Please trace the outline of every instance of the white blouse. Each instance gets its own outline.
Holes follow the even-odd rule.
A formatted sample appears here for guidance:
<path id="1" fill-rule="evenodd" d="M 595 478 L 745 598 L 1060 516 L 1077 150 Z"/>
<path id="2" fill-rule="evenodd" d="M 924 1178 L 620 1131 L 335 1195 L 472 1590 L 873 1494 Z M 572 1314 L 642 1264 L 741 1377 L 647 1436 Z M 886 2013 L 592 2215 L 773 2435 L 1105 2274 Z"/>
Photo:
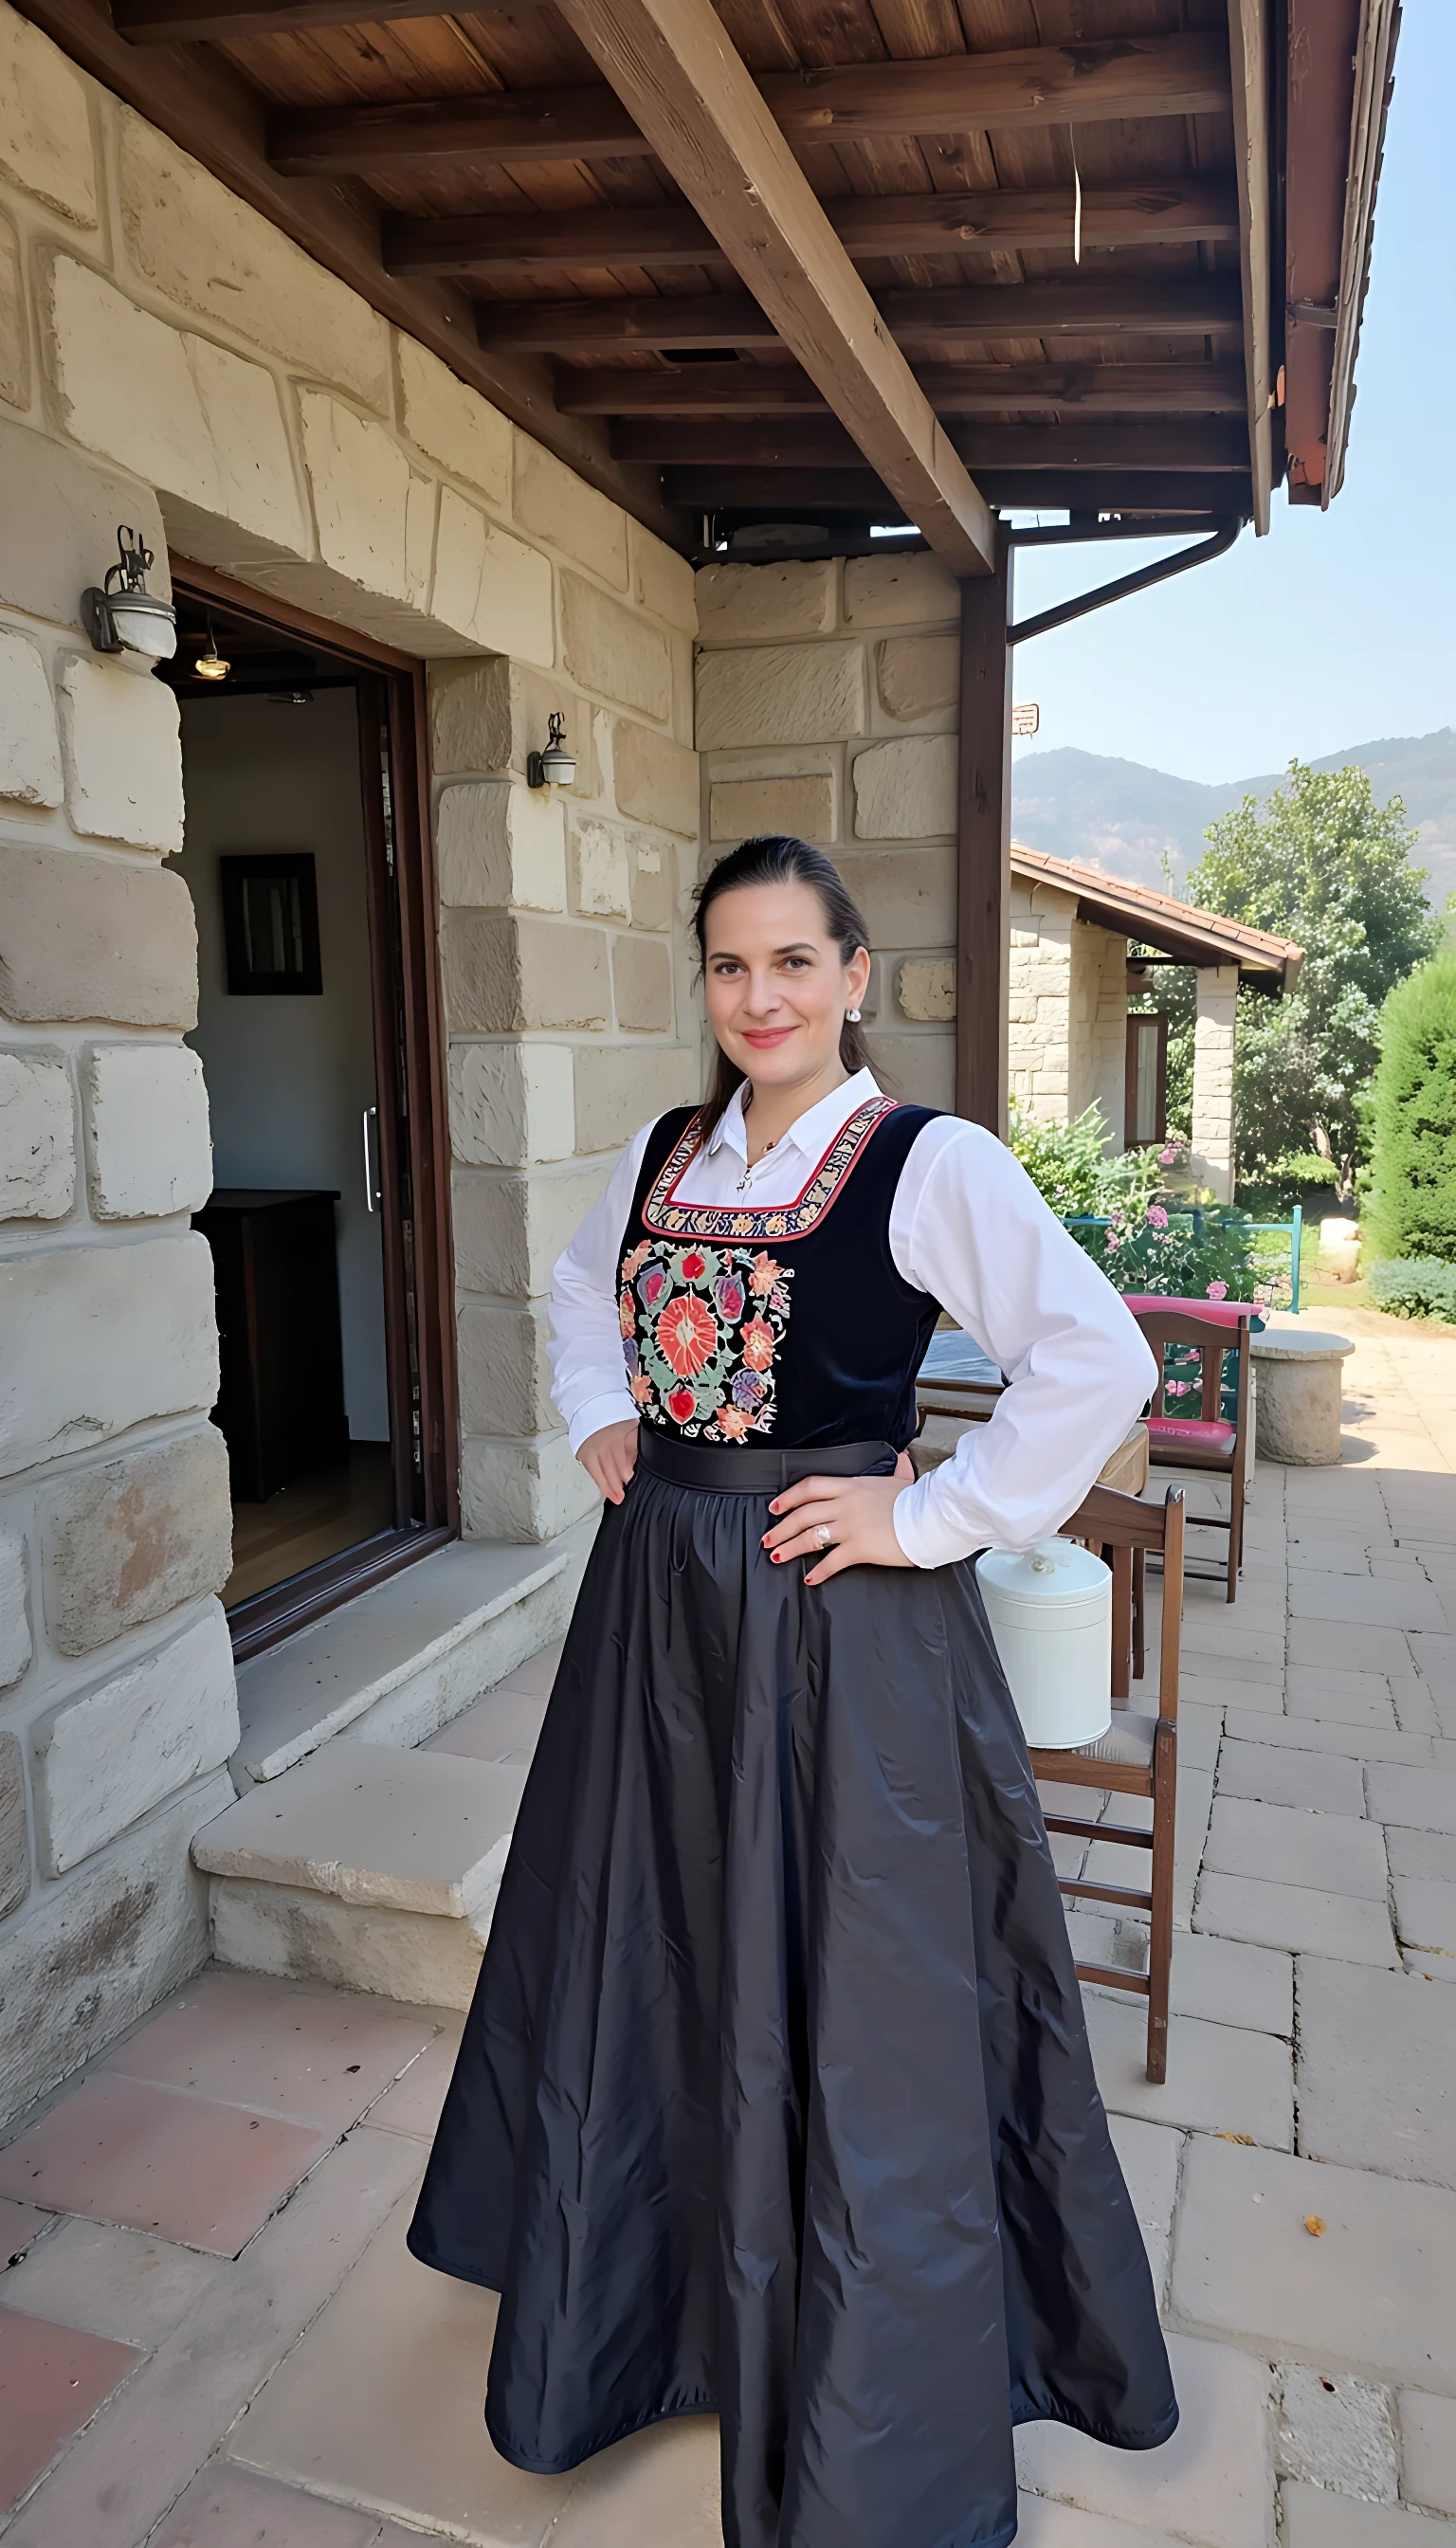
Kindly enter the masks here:
<path id="1" fill-rule="evenodd" d="M 1013 1154 L 988 1132 L 959 1118 L 942 1115 L 924 1126 L 908 1152 L 891 1209 L 888 1245 L 904 1281 L 934 1297 L 988 1353 L 1010 1380 L 989 1422 L 969 1426 L 951 1459 L 902 1491 L 892 1507 L 896 1537 L 911 1562 L 933 1569 L 987 1547 L 1023 1550 L 1055 1529 L 1074 1510 L 1156 1385 L 1154 1360 L 1125 1303 L 1048 1208 Z M 640 1412 L 626 1387 L 617 1310 L 617 1259 L 652 1125 L 638 1133 L 553 1273 L 553 1397 L 576 1452 L 594 1431 Z M 740 1091 L 679 1183 L 681 1202 L 731 1206 L 744 1181 L 755 1207 L 791 1203 L 852 1113 L 878 1091 L 866 1069 L 807 1110 L 751 1170 Z"/>

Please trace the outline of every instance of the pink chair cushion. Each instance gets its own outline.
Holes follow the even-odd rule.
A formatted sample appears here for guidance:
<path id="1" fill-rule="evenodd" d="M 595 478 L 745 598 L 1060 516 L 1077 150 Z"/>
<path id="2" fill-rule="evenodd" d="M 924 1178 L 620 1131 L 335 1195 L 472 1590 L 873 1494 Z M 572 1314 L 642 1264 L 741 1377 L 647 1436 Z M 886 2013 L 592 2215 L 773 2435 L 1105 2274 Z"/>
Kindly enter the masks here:
<path id="1" fill-rule="evenodd" d="M 1212 1323 L 1236 1327 L 1240 1318 L 1252 1318 L 1259 1315 L 1256 1305 L 1237 1302 L 1130 1293 L 1122 1295 L 1126 1305 L 1134 1315 L 1166 1312 L 1195 1316 Z"/>
<path id="2" fill-rule="evenodd" d="M 1157 1445 L 1182 1443 L 1207 1450 L 1231 1451 L 1236 1441 L 1236 1428 L 1229 1422 L 1182 1417 L 1152 1417 L 1145 1419 L 1150 1440 Z"/>

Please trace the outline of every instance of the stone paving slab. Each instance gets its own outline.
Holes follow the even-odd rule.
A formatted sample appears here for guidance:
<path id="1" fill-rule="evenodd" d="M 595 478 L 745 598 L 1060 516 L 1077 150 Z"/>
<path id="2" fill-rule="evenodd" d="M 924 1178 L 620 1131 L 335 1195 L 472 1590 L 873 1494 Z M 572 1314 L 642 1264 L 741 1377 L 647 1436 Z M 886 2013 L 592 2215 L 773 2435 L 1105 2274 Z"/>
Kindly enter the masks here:
<path id="1" fill-rule="evenodd" d="M 1269 2359 L 1293 2357 L 1339 2372 L 1456 2397 L 1456 2314 L 1451 2305 L 1451 2256 L 1456 2253 L 1456 2196 L 1441 2189 L 1193 2135 L 1186 2149 L 1176 2222 L 1169 2297 L 1173 2324 L 1222 2337 Z M 1318 2235 L 1306 2227 L 1307 2220 L 1324 2225 Z"/>
<path id="2" fill-rule="evenodd" d="M 1430 1955 L 1456 1958 L 1456 1884 L 1398 1876 L 1392 1879 L 1397 1928 L 1403 1948 L 1415 1948 Z"/>
<path id="3" fill-rule="evenodd" d="M 1399 2394 L 1397 2408 L 1401 2441 L 1405 2495 L 1410 2502 L 1449 2516 L 1456 2516 L 1456 2401 L 1406 2389 Z"/>
<path id="4" fill-rule="evenodd" d="M 1365 1772 L 1368 1812 L 1378 1821 L 1456 1836 L 1456 1773 L 1442 1770 L 1405 1770 L 1388 1763 L 1372 1763 Z"/>
<path id="5" fill-rule="evenodd" d="M 1391 2392 L 1347 2374 L 1331 2375 L 1305 2364 L 1285 2364 L 1279 2369 L 1280 2409 L 1275 2461 L 1281 2475 L 1377 2502 L 1396 2502 L 1400 2491 L 1400 2465 Z"/>
<path id="6" fill-rule="evenodd" d="M 1325 2488 L 1289 2482 L 1280 2489 L 1284 2548 L 1435 2548 L 1441 2528 L 1422 2514 L 1393 2505 L 1361 2502 Z"/>
<path id="7" fill-rule="evenodd" d="M 216 2464 L 195 2478 L 149 2542 L 147 2548 L 379 2548 L 380 2526 L 376 2516 L 308 2496 L 225 2464 Z"/>
<path id="8" fill-rule="evenodd" d="M 1167 2084 L 1155 2086 L 1146 2079 L 1146 2002 L 1109 1995 L 1088 1996 L 1085 2011 L 1099 2086 L 1109 2111 L 1201 2132 L 1241 2134 L 1283 2150 L 1293 2148 L 1293 2081 L 1289 2046 L 1278 2036 L 1183 2016 L 1170 2017 Z"/>
<path id="9" fill-rule="evenodd" d="M 1293 2035 L 1293 1957 L 1288 1954 L 1195 1930 L 1178 1936 L 1174 1942 L 1170 1999 L 1174 2012 L 1228 2026 L 1248 2028 L 1286 2038 Z"/>
<path id="10" fill-rule="evenodd" d="M 1018 2475 L 1023 2488 L 1142 2528 L 1167 2530 L 1204 2548 L 1273 2548 L 1273 2427 L 1272 2375 L 1268 2365 L 1227 2346 L 1175 2334 L 1169 2338 L 1169 2355 L 1180 2412 L 1179 2427 L 1168 2441 L 1150 2452 L 1113 2451 L 1070 2428 L 1046 2422 L 1023 2426 L 1017 2436 Z"/>
<path id="11" fill-rule="evenodd" d="M 1380 1762 L 1404 1766 L 1430 1765 L 1434 1760 L 1433 1742 L 1428 1735 L 1324 1722 L 1293 1713 L 1275 1722 L 1261 1710 L 1230 1706 L 1225 1713 L 1226 1734 L 1233 1739 L 1328 1752 L 1364 1762 Z"/>
<path id="12" fill-rule="evenodd" d="M 1364 1787 L 1359 1764 L 1346 1758 L 1288 1749 L 1274 1744 L 1254 1745 L 1226 1738 L 1219 1756 L 1217 1794 L 1336 1815 L 1361 1817 L 1364 1810 Z"/>
<path id="13" fill-rule="evenodd" d="M 1332 1577 L 1291 1567 L 1289 1582 L 1289 1615 L 1294 1620 L 1314 1619 L 1409 1630 L 1431 1630 L 1446 1636 L 1450 1625 L 1437 1593 L 1419 1570 L 1399 1571 L 1396 1576 Z"/>
<path id="14" fill-rule="evenodd" d="M 1389 1626 L 1338 1622 L 1324 1618 L 1313 1617 L 1290 1620 L 1288 1643 L 1289 1663 L 1376 1673 L 1399 1672 L 1409 1674 L 1411 1668 L 1410 1654 L 1402 1630 Z"/>
<path id="15" fill-rule="evenodd" d="M 1299 2020 L 1298 2095 L 1301 2150 L 1312 2157 L 1456 2189 L 1456 2027 L 1433 2016 L 1429 1993 L 1418 1978 L 1301 1956 L 1295 1971 Z M 1448 2260 L 1456 2277 L 1456 2253 Z"/>
<path id="16" fill-rule="evenodd" d="M 109 2339 L 150 2350 L 167 2337 L 192 2307 L 215 2288 L 227 2268 L 224 2260 L 109 2224 L 74 2218 L 60 2222 L 50 2236 L 38 2242 L 3 2282 L 4 2304 Z"/>
<path id="17" fill-rule="evenodd" d="M 1265 1879 L 1384 1903 L 1388 1888 L 1388 1869 L 1382 1834 L 1373 1824 L 1350 1816 L 1307 1811 L 1220 1794 L 1214 1803 L 1204 1864 L 1213 1872 Z"/>
<path id="18" fill-rule="evenodd" d="M 1161 2297 L 1165 2289 L 1171 2249 L 1171 2233 L 1184 2137 L 1178 2130 L 1114 2113 L 1108 2117 L 1110 2134 L 1146 2249 L 1155 2292 Z"/>
<path id="19" fill-rule="evenodd" d="M 1299 1885 L 1206 1870 L 1200 1877 L 1193 1914 L 1193 1928 L 1268 1947 L 1320 1955 L 1325 1954 L 1354 1962 L 1395 1967 L 1399 1956 L 1386 1904 Z"/>

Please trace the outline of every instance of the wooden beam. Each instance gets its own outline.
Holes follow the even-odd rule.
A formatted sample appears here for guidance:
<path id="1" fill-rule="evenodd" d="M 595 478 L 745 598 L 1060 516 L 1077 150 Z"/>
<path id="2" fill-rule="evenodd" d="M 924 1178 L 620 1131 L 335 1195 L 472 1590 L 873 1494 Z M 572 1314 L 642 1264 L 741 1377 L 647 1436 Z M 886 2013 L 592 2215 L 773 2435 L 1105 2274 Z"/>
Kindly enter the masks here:
<path id="1" fill-rule="evenodd" d="M 961 464 L 833 229 L 765 100 L 708 0 L 559 0 L 565 20 L 619 93 L 783 342 L 818 385 L 863 456 L 935 550 L 958 575 L 984 575 L 995 560 L 995 530 L 986 504 Z"/>
<path id="2" fill-rule="evenodd" d="M 450 282 L 392 277 L 380 262 L 381 209 L 354 190 L 283 179 L 265 153 L 265 101 L 219 51 L 189 52 L 180 46 L 133 47 L 115 28 L 104 0 L 27 0 L 27 17 L 109 91 L 125 101 L 383 316 L 441 358 L 460 378 L 595 486 L 672 543 L 681 540 L 682 527 L 665 508 L 656 480 L 630 474 L 610 459 L 606 435 L 589 418 L 563 418 L 555 409 L 552 374 L 546 363 L 495 354 L 479 344 L 470 300 Z"/>
<path id="3" fill-rule="evenodd" d="M 889 137 L 906 137 L 1225 112 L 1229 104 L 1229 58 L 1222 36 L 1180 34 L 864 64 L 746 78 L 786 139 L 800 145 Z M 277 119 L 274 163 L 288 173 L 367 173 L 390 168 L 652 155 L 657 147 L 624 85 L 619 103 L 611 88 L 524 91 L 394 105 L 301 110 Z M 562 10 L 580 36 L 576 6 Z M 626 83 L 626 48 L 619 64 Z"/>
<path id="4" fill-rule="evenodd" d="M 640 264 L 665 269 L 728 264 L 707 226 L 685 205 L 622 209 L 592 205 L 565 213 L 516 212 L 397 221 L 385 233 L 385 258 L 392 271 L 477 278 L 566 268 Z M 825 213 L 852 258 L 987 250 L 1067 250 L 1073 215 L 1067 189 L 900 197 L 859 197 L 825 202 Z M 1238 203 L 1233 189 L 1221 179 L 1192 179 L 1084 187 L 1082 199 L 1083 244 L 1102 248 L 1238 240 Z M 199 0 L 130 0 L 130 5 L 188 10 Z M 352 0 L 293 0 L 299 7 L 348 7 Z M 426 5 L 426 0 L 400 0 L 401 8 Z"/>
<path id="5" fill-rule="evenodd" d="M 977 342 L 1030 337 L 1185 334 L 1239 328 L 1239 290 L 1236 277 L 1179 277 L 1166 281 L 1137 275 L 1124 281 L 1021 284 L 884 292 L 865 307 L 900 343 L 940 343 L 959 338 Z M 744 293 L 477 305 L 481 344 L 496 350 L 588 353 L 612 347 L 701 350 L 751 348 L 788 342 L 757 300 Z M 845 274 L 863 291 L 846 259 Z"/>
<path id="6" fill-rule="evenodd" d="M 1264 535 L 1270 528 L 1273 465 L 1274 355 L 1271 317 L 1270 70 L 1265 42 L 1266 0 L 1229 0 L 1228 14 L 1243 313 L 1243 334 L 1249 446 L 1251 455 L 1255 534 Z"/>
<path id="7" fill-rule="evenodd" d="M 1244 373 L 1240 362 L 1172 362 L 1159 365 L 1108 364 L 917 366 L 919 384 L 942 418 L 991 416 L 1014 410 L 1100 415 L 1245 414 Z M 562 413 L 632 417 L 685 417 L 829 414 L 828 403 L 801 369 L 726 363 L 671 372 L 640 370 L 562 371 L 556 398 Z"/>
<path id="8" fill-rule="evenodd" d="M 1158 471 L 1134 473 L 1009 470 L 979 472 L 976 482 L 988 503 L 996 507 L 1116 513 L 1120 515 L 1248 517 L 1252 505 L 1247 473 Z M 668 465 L 661 476 L 665 500 L 695 511 L 744 510 L 821 520 L 825 513 L 869 512 L 876 523 L 892 523 L 901 516 L 901 509 L 872 472 L 837 467 L 785 467 L 735 465 Z"/>
<path id="9" fill-rule="evenodd" d="M 948 439 L 970 471 L 1200 471 L 1249 473 L 1246 424 L 1239 418 L 1178 419 L 1166 424 L 1080 422 L 1019 425 L 965 424 L 951 427 Z M 712 421 L 623 420 L 612 427 L 611 448 L 618 459 L 647 465 L 856 466 L 860 455 L 845 428 L 829 420 L 728 417 Z"/>
<path id="10" fill-rule="evenodd" d="M 961 585 L 956 871 L 956 1104 L 957 1113 L 1005 1138 L 1009 1099 L 1009 1026 L 1011 742 L 1012 651 L 1008 641 L 1012 594 L 1012 551 L 1002 533 L 996 575 Z"/>
<path id="11" fill-rule="evenodd" d="M 903 518 L 902 511 L 876 474 L 866 469 L 784 469 L 736 466 L 732 468 L 672 467 L 663 471 L 663 492 L 668 502 L 697 512 L 722 510 L 792 514 L 811 521 L 848 512 L 867 515 L 876 522 L 891 523 Z"/>
<path id="12" fill-rule="evenodd" d="M 112 0 L 116 29 L 132 44 L 141 46 L 195 42 L 227 42 L 258 36 L 440 17 L 442 0 Z M 480 0 L 470 16 L 498 28 L 537 15 L 546 0 Z"/>

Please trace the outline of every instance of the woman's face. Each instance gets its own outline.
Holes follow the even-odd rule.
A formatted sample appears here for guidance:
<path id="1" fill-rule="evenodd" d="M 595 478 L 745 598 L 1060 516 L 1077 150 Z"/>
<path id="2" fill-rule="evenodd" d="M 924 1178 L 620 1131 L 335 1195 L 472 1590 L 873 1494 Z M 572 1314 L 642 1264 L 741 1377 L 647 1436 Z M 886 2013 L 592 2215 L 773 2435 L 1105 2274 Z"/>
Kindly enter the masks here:
<path id="1" fill-rule="evenodd" d="M 739 887 L 717 896 L 706 913 L 704 978 L 708 1020 L 723 1051 L 757 1084 L 787 1085 L 837 1069 L 842 1025 L 847 1009 L 860 1006 L 867 986 L 870 957 L 862 948 L 847 966 L 837 942 L 828 935 L 822 902 L 814 888 L 796 881 Z"/>

